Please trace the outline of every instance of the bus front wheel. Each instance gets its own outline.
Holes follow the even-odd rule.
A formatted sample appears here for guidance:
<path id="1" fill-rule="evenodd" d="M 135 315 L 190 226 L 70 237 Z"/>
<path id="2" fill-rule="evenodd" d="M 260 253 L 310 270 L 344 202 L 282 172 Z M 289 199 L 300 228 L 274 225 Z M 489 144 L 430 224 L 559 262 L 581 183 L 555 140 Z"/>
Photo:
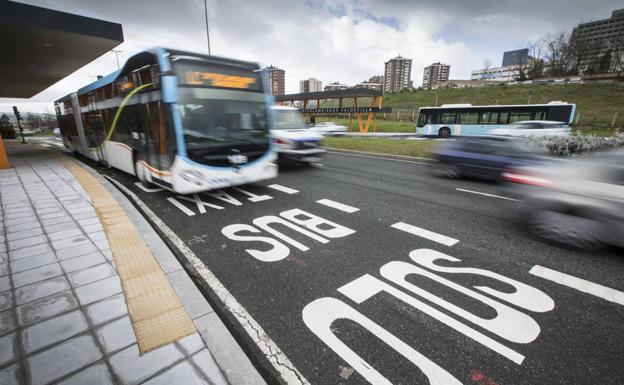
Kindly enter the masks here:
<path id="1" fill-rule="evenodd" d="M 439 129 L 438 133 L 438 137 L 443 138 L 447 138 L 451 136 L 451 130 L 447 127 L 443 127 Z"/>

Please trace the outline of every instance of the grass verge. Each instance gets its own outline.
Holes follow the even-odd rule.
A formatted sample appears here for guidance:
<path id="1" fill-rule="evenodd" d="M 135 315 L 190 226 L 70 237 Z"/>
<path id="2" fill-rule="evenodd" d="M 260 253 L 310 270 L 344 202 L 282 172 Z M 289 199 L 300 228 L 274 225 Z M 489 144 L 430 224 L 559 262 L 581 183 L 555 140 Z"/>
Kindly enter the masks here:
<path id="1" fill-rule="evenodd" d="M 362 138 L 340 137 L 327 137 L 324 141 L 324 145 L 331 148 L 353 150 L 370 152 L 384 154 L 398 155 L 431 158 L 429 151 L 438 143 L 430 140 L 409 140 L 378 138 Z"/>

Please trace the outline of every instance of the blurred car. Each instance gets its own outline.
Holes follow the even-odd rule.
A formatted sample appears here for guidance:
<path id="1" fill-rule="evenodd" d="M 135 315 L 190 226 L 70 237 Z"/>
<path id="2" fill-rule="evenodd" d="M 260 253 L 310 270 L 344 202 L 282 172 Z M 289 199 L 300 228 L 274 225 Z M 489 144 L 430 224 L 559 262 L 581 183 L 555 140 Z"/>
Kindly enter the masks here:
<path id="1" fill-rule="evenodd" d="M 462 176 L 467 176 L 496 181 L 500 181 L 503 173 L 510 168 L 532 164 L 544 160 L 532 153 L 522 139 L 509 137 L 487 136 L 476 136 L 472 137 L 461 137 L 453 141 L 446 142 L 435 149 L 433 155 L 437 162 L 432 165 L 433 173 L 439 176 L 450 178 L 456 178 Z"/>
<path id="2" fill-rule="evenodd" d="M 275 147 L 280 159 L 308 163 L 308 164 L 321 162 L 326 151 L 320 147 L 324 136 L 307 128 L 298 109 L 293 107 L 281 106 L 273 106 L 272 108 L 274 115 L 274 124 L 271 133 Z"/>
<path id="3" fill-rule="evenodd" d="M 60 128 L 54 128 L 53 131 L 54 136 L 56 137 L 60 137 L 61 135 Z"/>
<path id="4" fill-rule="evenodd" d="M 33 136 L 35 134 L 34 130 L 30 129 L 23 129 L 22 132 L 23 135 L 26 136 Z"/>
<path id="5" fill-rule="evenodd" d="M 529 229 L 533 234 L 540 238 L 585 249 L 591 249 L 606 244 L 624 247 L 624 151 L 620 150 L 603 154 L 581 161 L 556 162 L 546 166 L 515 167 L 503 175 L 504 180 L 509 183 L 510 194 L 521 200 L 525 219 Z"/>
<path id="6" fill-rule="evenodd" d="M 342 132 L 346 132 L 348 131 L 346 126 L 338 125 L 336 123 L 332 122 L 320 122 L 320 123 L 313 124 L 315 125 L 309 127 L 309 130 L 316 132 L 327 133 Z"/>
<path id="7" fill-rule="evenodd" d="M 489 131 L 488 134 L 493 135 L 497 135 L 521 137 L 545 137 L 550 136 L 565 137 L 569 136 L 571 129 L 569 125 L 562 122 L 538 120 L 534 120 L 532 121 L 519 121 L 503 128 L 494 129 Z"/>

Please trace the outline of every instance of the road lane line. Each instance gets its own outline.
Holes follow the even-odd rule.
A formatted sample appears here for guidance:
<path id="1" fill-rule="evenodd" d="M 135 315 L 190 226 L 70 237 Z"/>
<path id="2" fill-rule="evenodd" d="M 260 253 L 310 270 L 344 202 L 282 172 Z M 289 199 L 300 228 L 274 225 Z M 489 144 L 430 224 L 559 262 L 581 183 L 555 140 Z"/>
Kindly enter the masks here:
<path id="1" fill-rule="evenodd" d="M 389 158 L 381 156 L 377 156 L 358 154 L 348 153 L 336 151 L 331 151 L 331 147 L 328 152 L 332 154 L 344 155 L 376 159 L 392 161 L 399 162 L 419 164 L 430 165 L 434 162 L 433 161 L 432 159 L 431 162 L 422 162 L 407 160 L 391 158 Z M 429 159 L 427 158 L 414 157 L 412 158 L 421 159 Z M 379 155 L 383 155 L 385 154 L 381 154 Z"/>
<path id="2" fill-rule="evenodd" d="M 183 212 L 187 215 L 190 216 L 196 215 L 193 211 L 189 209 L 180 202 L 174 198 L 170 197 L 166 199 L 174 205 Z"/>
<path id="3" fill-rule="evenodd" d="M 464 189 L 458 188 L 456 188 L 456 190 L 464 192 L 469 193 L 486 196 L 500 199 L 514 201 L 519 201 L 519 200 L 502 196 L 492 194 L 481 192 Z"/>
<path id="4" fill-rule="evenodd" d="M 560 284 L 604 299 L 624 306 L 624 292 L 623 292 L 607 287 L 579 278 L 563 273 L 542 266 L 536 265 L 528 272 L 531 274 Z"/>
<path id="5" fill-rule="evenodd" d="M 231 315 L 233 315 L 248 335 L 254 342 L 279 374 L 287 385 L 310 385 L 310 382 L 306 379 L 285 354 L 269 336 L 260 325 L 226 288 L 214 274 L 166 224 L 134 193 L 122 184 L 111 177 L 105 176 L 106 178 L 135 202 L 140 209 L 152 222 L 171 242 L 180 252 L 190 266 L 198 273 L 201 278 L 213 291 Z"/>
<path id="6" fill-rule="evenodd" d="M 360 210 L 361 209 L 351 206 L 338 202 L 327 199 L 316 200 L 317 203 L 348 213 L 352 213 Z"/>
<path id="7" fill-rule="evenodd" d="M 452 246 L 460 241 L 459 240 L 440 234 L 408 224 L 403 222 L 399 222 L 391 225 L 391 227 L 420 237 L 425 238 L 444 245 L 448 246 Z"/>
<path id="8" fill-rule="evenodd" d="M 273 184 L 266 187 L 283 192 L 289 194 L 294 194 L 299 192 L 300 191 L 281 185 L 277 184 Z"/>

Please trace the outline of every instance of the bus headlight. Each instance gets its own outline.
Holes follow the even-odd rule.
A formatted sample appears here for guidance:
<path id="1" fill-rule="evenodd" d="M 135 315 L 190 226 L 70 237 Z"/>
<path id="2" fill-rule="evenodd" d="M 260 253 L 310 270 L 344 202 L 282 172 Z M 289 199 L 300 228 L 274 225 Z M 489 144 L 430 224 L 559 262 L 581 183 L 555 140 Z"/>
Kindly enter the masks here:
<path id="1" fill-rule="evenodd" d="M 180 177 L 185 180 L 191 183 L 194 183 L 198 185 L 202 183 L 203 181 L 203 177 L 202 173 L 196 170 L 183 170 L 179 172 Z"/>

